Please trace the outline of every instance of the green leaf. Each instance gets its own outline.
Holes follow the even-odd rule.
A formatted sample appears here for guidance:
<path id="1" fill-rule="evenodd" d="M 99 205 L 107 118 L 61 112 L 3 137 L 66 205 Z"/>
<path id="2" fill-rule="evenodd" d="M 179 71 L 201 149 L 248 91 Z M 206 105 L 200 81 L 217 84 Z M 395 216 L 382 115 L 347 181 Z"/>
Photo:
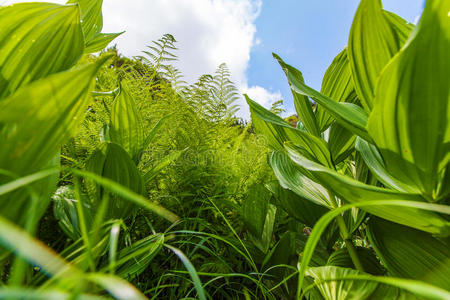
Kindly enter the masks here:
<path id="1" fill-rule="evenodd" d="M 372 110 L 374 103 L 373 98 L 377 79 L 381 71 L 390 60 L 399 50 L 405 41 L 401 35 L 397 35 L 394 28 L 389 21 L 392 17 L 386 17 L 383 12 L 380 0 L 362 0 L 355 15 L 350 32 L 348 47 L 349 60 L 353 76 L 356 91 L 359 99 L 362 105 L 367 112 Z M 394 24 L 398 25 L 398 21 Z"/>
<path id="2" fill-rule="evenodd" d="M 262 236 L 265 222 L 266 222 L 266 217 L 268 212 L 271 195 L 269 191 L 261 184 L 255 184 L 254 186 L 250 187 L 245 198 L 242 203 L 242 215 L 244 223 L 249 232 L 256 237 L 259 238 Z"/>
<path id="3" fill-rule="evenodd" d="M 287 145 L 287 149 L 288 153 L 293 162 L 312 173 L 319 183 L 331 190 L 343 200 L 350 203 L 356 203 L 369 200 L 398 200 L 424 202 L 425 200 L 418 194 L 403 193 L 387 189 L 377 187 L 365 184 L 352 178 L 320 165 L 306 158 L 291 146 Z M 412 208 L 399 208 L 393 211 L 391 207 L 372 207 L 364 208 L 367 212 L 394 222 L 435 234 L 448 235 L 450 231 L 450 224 L 443 218 L 435 213 Z"/>
<path id="4" fill-rule="evenodd" d="M 351 132 L 344 127 L 338 124 L 339 123 L 335 123 L 331 125 L 329 136 L 329 140 L 328 142 L 330 150 L 332 154 L 333 160 L 336 165 L 345 160 L 349 155 L 353 153 L 355 144 L 356 136 Z"/>
<path id="5" fill-rule="evenodd" d="M 141 116 L 137 108 L 134 100 L 129 93 L 127 88 L 121 85 L 119 93 L 115 99 L 111 111 L 111 121 L 109 130 L 109 134 L 111 141 L 119 145 L 126 150 L 136 163 L 143 146 L 144 136 Z"/>
<path id="6" fill-rule="evenodd" d="M 170 249 L 181 261 L 189 273 L 193 282 L 195 288 L 197 292 L 197 295 L 200 300 L 207 300 L 203 286 L 195 268 L 183 252 L 176 248 L 172 246 L 165 244 L 164 246 Z"/>
<path id="7" fill-rule="evenodd" d="M 262 265 L 262 270 L 266 270 L 267 273 L 275 277 L 274 279 L 277 283 L 283 279 L 285 270 L 284 268 L 272 268 L 272 267 L 280 265 L 285 265 L 289 264 L 290 260 L 295 256 L 294 233 L 290 232 L 285 232 L 280 238 L 280 239 L 266 256 Z M 269 268 L 273 269 L 268 270 Z"/>
<path id="8" fill-rule="evenodd" d="M 77 280 L 82 278 L 82 273 L 76 268 L 69 264 L 52 250 L 20 228 L 8 221 L 2 217 L 0 217 L 0 245 L 3 247 L 12 251 L 17 255 L 25 260 L 30 264 L 40 266 L 44 273 L 53 276 L 60 276 L 67 279 Z"/>
<path id="9" fill-rule="evenodd" d="M 118 256 L 114 266 L 116 270 L 115 274 L 123 278 L 129 278 L 141 274 L 148 266 L 154 257 L 159 253 L 163 246 L 164 240 L 164 235 L 160 234 L 151 235 L 134 243 L 127 247 L 122 249 L 118 252 Z M 105 271 L 110 267 L 107 265 L 104 268 Z"/>
<path id="10" fill-rule="evenodd" d="M 136 300 L 146 300 L 147 298 L 135 287 L 127 281 L 118 277 L 112 275 L 100 273 L 91 273 L 86 276 L 88 280 L 95 283 L 103 288 L 117 300 L 127 300 L 131 299 Z"/>
<path id="11" fill-rule="evenodd" d="M 76 206 L 76 199 L 74 190 L 72 186 L 62 186 L 57 189 L 55 193 L 52 197 L 53 203 L 53 211 L 55 218 L 58 222 L 59 225 L 66 235 L 75 241 L 82 237 L 81 230 L 80 221 Z M 89 206 L 88 206 L 83 201 L 84 214 L 85 220 L 89 229 L 92 224 L 93 220 L 93 216 Z"/>
<path id="12" fill-rule="evenodd" d="M 301 197 L 295 193 L 288 189 L 283 188 L 279 183 L 280 182 L 275 181 L 270 183 L 267 185 L 268 189 L 272 192 L 277 201 L 277 205 L 284 209 L 289 215 L 297 220 L 303 224 L 308 226 L 313 227 L 316 222 L 321 216 L 327 212 L 327 209 L 320 205 L 318 205 L 311 201 L 307 199 Z"/>
<path id="13" fill-rule="evenodd" d="M 348 59 L 347 48 L 346 48 L 336 56 L 326 71 L 322 81 L 321 94 L 326 96 L 339 102 L 344 102 L 355 103 L 357 99 L 356 93 L 354 87 L 352 75 Z M 330 126 L 334 119 L 332 115 L 330 115 L 319 103 L 315 113 L 318 126 L 321 132 L 325 131 Z"/>
<path id="14" fill-rule="evenodd" d="M 306 271 L 306 275 L 312 277 L 317 285 L 317 287 L 324 299 L 329 300 L 354 299 L 367 299 L 375 291 L 378 286 L 376 282 L 363 281 L 337 280 L 332 280 L 335 279 L 342 278 L 347 276 L 360 274 L 360 272 L 353 269 L 336 267 L 334 266 L 324 266 L 322 267 L 311 267 Z"/>
<path id="15" fill-rule="evenodd" d="M 298 280 L 297 298 L 300 298 L 302 289 L 304 282 L 304 277 L 314 253 L 315 248 L 320 240 L 322 234 L 333 219 L 345 212 L 356 207 L 361 208 L 387 206 L 394 210 L 401 208 L 413 208 L 425 211 L 432 211 L 450 215 L 450 210 L 448 206 L 415 201 L 393 200 L 373 200 L 369 201 L 364 201 L 357 203 L 349 204 L 332 210 L 325 214 L 315 225 L 305 245 L 303 255 L 301 259 Z M 421 295 L 434 296 L 433 299 L 447 299 L 449 294 L 448 292 L 425 283 L 409 280 L 394 278 L 390 278 L 360 275 L 358 280 L 371 280 L 388 284 L 407 289 L 413 292 Z M 353 276 L 353 279 L 358 278 Z"/>
<path id="16" fill-rule="evenodd" d="M 294 100 L 294 105 L 299 119 L 305 127 L 308 132 L 315 136 L 320 137 L 319 129 L 317 125 L 316 118 L 312 109 L 312 104 L 308 97 L 295 91 L 295 90 L 291 88 Z M 291 74 L 291 76 L 296 76 L 297 80 L 304 83 L 304 80 L 301 72 L 293 67 L 287 64 L 277 55 L 273 52 L 273 56 L 278 62 L 282 68 L 286 75 Z"/>
<path id="17" fill-rule="evenodd" d="M 108 57 L 106 57 L 93 64 L 53 75 L 35 82 L 21 89 L 15 94 L 0 102 L 0 145 L 0 162 L 3 168 L 19 174 L 28 174 L 39 169 L 55 156 L 63 142 L 73 135 L 79 125 L 83 120 L 85 110 L 91 99 L 88 94 L 98 69 L 104 64 Z"/>
<path id="18" fill-rule="evenodd" d="M 375 255 L 374 251 L 368 248 L 360 247 L 356 247 L 356 252 L 364 268 L 365 272 L 375 275 L 383 275 L 385 272 Z M 332 253 L 328 259 L 327 265 L 347 268 L 351 268 L 356 269 L 348 253 L 347 248 L 342 248 Z"/>
<path id="19" fill-rule="evenodd" d="M 76 169 L 69 169 L 73 174 L 84 177 L 86 179 L 94 182 L 105 189 L 119 196 L 125 200 L 133 203 L 164 218 L 172 223 L 177 221 L 180 219 L 177 215 L 166 209 L 154 201 L 150 201 L 141 195 L 136 193 L 114 181 L 105 177 L 100 176 L 94 173 L 80 170 Z M 123 150 L 122 148 L 123 153 L 127 153 Z M 0 188 L 1 191 L 1 185 Z"/>
<path id="20" fill-rule="evenodd" d="M 287 76 L 291 87 L 296 92 L 314 99 L 318 104 L 323 106 L 327 111 L 331 115 L 343 126 L 355 134 L 369 141 L 372 141 L 366 130 L 367 121 L 368 115 L 358 106 L 351 103 L 340 103 L 322 94 L 307 86 L 292 73 L 288 70 Z"/>
<path id="21" fill-rule="evenodd" d="M 449 85 L 446 79 L 450 77 L 450 19 L 447 14 L 450 9 L 450 2 L 440 0 L 427 3 L 421 20 L 414 35 L 408 43 L 389 64 L 380 76 L 376 91 L 374 109 L 369 119 L 368 130 L 380 151 L 384 159 L 388 171 L 399 180 L 420 190 L 429 201 L 436 201 L 449 195 L 448 194 L 438 195 L 438 185 L 449 185 L 450 181 L 440 183 L 441 177 L 450 162 L 450 94 Z"/>
<path id="22" fill-rule="evenodd" d="M 269 163 L 273 170 L 281 186 L 292 191 L 302 198 L 310 201 L 316 204 L 329 208 L 333 207 L 334 204 L 329 197 L 328 191 L 321 185 L 304 174 L 311 174 L 302 169 L 298 168 L 289 158 L 284 152 L 276 151 L 269 156 Z"/>
<path id="23" fill-rule="evenodd" d="M 145 191 L 143 179 L 138 169 L 126 151 L 118 145 L 114 143 L 102 143 L 99 147 L 90 157 L 86 163 L 86 170 L 110 179 L 138 194 L 143 195 Z M 111 195 L 106 212 L 106 219 L 126 218 L 131 216 L 135 208 L 134 204 L 124 199 L 117 195 Z M 105 189 L 91 180 L 86 180 L 86 184 L 91 198 L 93 209 L 98 209 L 104 200 Z"/>
<path id="24" fill-rule="evenodd" d="M 119 36 L 125 32 L 123 31 L 124 32 L 116 33 L 97 33 L 91 40 L 86 43 L 84 53 L 94 53 L 102 50 L 112 41 Z"/>
<path id="25" fill-rule="evenodd" d="M 96 34 L 100 33 L 103 27 L 102 6 L 103 0 L 68 0 L 67 4 L 77 3 L 81 12 L 81 16 L 82 24 L 83 31 L 86 42 L 90 42 Z"/>
<path id="26" fill-rule="evenodd" d="M 66 70 L 72 67 L 82 55 L 84 48 L 84 41 L 78 7 L 74 5 L 65 6 L 48 3 L 22 3 L 0 8 L 0 100 L 12 94 L 20 87 L 54 73 Z M 71 80 L 67 80 L 65 84 L 71 86 Z"/>
<path id="27" fill-rule="evenodd" d="M 356 145 L 356 149 L 361 155 L 365 163 L 370 170 L 377 178 L 381 182 L 387 187 L 391 188 L 398 191 L 402 192 L 419 193 L 420 191 L 416 188 L 410 185 L 404 183 L 398 180 L 391 175 L 386 169 L 386 167 L 381 155 L 376 147 L 357 137 Z"/>
<path id="28" fill-rule="evenodd" d="M 385 299 L 403 300 L 410 299 L 437 299 L 441 300 L 448 299 L 450 293 L 434 286 L 418 281 L 408 280 L 397 278 L 376 276 L 366 275 L 355 270 L 336 267 L 329 266 L 325 267 L 308 268 L 307 274 L 314 278 L 315 284 L 325 299 L 368 299 L 372 300 Z"/>
<path id="29" fill-rule="evenodd" d="M 448 239 L 439 240 L 426 233 L 380 219 L 376 218 L 371 218 L 368 224 L 367 231 L 370 242 L 383 263 L 392 275 L 402 277 L 421 280 L 446 289 L 450 288 L 450 243 Z"/>
<path id="30" fill-rule="evenodd" d="M 329 166 L 332 166 L 331 156 L 325 141 L 318 137 L 312 135 L 305 131 L 293 127 L 281 118 L 245 96 L 251 112 L 252 122 L 258 133 L 262 134 L 267 140 L 270 147 L 277 150 L 282 150 L 284 142 L 289 141 L 293 142 L 294 144 L 302 147 L 309 155 L 322 164 Z"/>

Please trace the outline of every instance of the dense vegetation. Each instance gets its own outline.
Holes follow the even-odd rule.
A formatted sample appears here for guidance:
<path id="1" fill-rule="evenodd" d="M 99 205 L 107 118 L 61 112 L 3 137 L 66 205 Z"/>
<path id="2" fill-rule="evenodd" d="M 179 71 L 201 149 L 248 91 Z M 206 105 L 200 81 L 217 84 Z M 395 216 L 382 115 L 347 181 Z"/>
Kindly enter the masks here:
<path id="1" fill-rule="evenodd" d="M 286 74 L 292 91 L 297 115 L 284 120 L 279 101 L 269 111 L 247 97 L 252 122 L 246 122 L 235 117 L 238 94 L 225 63 L 219 66 L 214 74 L 201 76 L 195 84 L 187 84 L 174 66 L 177 48 L 176 39 L 168 33 L 150 44 L 140 57 L 123 58 L 116 48 L 103 49 L 119 34 L 102 33 L 102 0 L 69 1 L 67 5 L 28 2 L 0 8 L 0 256 L 2 280 L 0 299 L 21 299 L 267 299 L 450 299 L 450 206 L 450 104 L 450 1 L 429 0 L 417 27 L 382 9 L 380 0 L 362 0 L 354 18 L 347 48 L 337 55 L 326 72 L 320 93 L 305 85 L 301 72 L 273 54 Z"/>

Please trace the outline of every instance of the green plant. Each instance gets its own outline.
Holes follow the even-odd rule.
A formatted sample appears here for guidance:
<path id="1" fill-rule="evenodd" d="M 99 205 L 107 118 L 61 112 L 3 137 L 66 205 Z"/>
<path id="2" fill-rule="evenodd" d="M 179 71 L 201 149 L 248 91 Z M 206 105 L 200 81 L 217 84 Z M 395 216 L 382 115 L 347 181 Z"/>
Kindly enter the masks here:
<path id="1" fill-rule="evenodd" d="M 301 123 L 295 129 L 279 117 L 247 98 L 256 130 L 265 136 L 274 151 L 269 158 L 269 162 L 280 184 L 298 195 L 289 199 L 277 196 L 279 203 L 292 217 L 313 228 L 299 260 L 297 298 L 304 296 L 314 299 L 341 299 L 349 296 L 367 299 L 398 298 L 407 293 L 426 298 L 444 299 L 449 297 L 450 257 L 448 237 L 449 233 L 449 156 L 448 145 L 450 140 L 449 113 L 449 84 L 444 78 L 449 78 L 450 24 L 447 14 L 450 8 L 448 1 L 428 1 L 418 27 L 407 23 L 395 14 L 383 10 L 379 0 L 362 0 L 357 11 L 351 28 L 348 47 L 335 58 L 324 76 L 321 92 L 317 92 L 305 84 L 301 73 L 274 54 L 287 76 L 294 98 L 295 107 Z M 332 239 L 333 247 L 324 253 L 328 266 L 311 267 L 310 263 L 314 256 L 323 255 L 317 248 L 326 226 L 335 223 L 341 235 Z M 309 97 L 317 103 L 316 109 L 312 108 Z M 313 212 L 303 216 L 299 210 Z M 323 216 L 324 209 L 330 211 Z"/>

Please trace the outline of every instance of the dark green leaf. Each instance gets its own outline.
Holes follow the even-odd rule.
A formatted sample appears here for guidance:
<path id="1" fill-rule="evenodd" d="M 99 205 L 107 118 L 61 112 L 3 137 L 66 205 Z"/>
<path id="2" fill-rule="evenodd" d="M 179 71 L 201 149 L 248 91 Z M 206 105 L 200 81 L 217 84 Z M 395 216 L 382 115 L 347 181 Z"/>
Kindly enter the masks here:
<path id="1" fill-rule="evenodd" d="M 372 217 L 368 225 L 367 231 L 370 241 L 381 260 L 391 274 L 395 276 L 421 280 L 446 289 L 450 288 L 450 243 L 448 239 L 439 240 L 431 236 L 430 234 L 380 219 Z"/>

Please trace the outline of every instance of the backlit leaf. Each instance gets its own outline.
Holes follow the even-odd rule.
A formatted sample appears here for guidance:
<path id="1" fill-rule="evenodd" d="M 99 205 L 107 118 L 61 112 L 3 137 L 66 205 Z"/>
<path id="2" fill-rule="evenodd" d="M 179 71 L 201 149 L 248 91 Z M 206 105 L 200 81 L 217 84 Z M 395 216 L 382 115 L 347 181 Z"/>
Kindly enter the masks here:
<path id="1" fill-rule="evenodd" d="M 82 55 L 84 48 L 84 40 L 80 21 L 79 10 L 76 5 L 69 5 L 65 6 L 48 3 L 20 3 L 0 8 L 0 100 L 12 94 L 20 87 L 51 74 L 69 69 L 73 66 Z"/>
<path id="2" fill-rule="evenodd" d="M 375 106 L 368 123 L 368 130 L 380 151 L 386 164 L 387 170 L 399 180 L 420 190 L 429 201 L 434 201 L 447 195 L 438 195 L 437 190 L 439 185 L 448 186 L 450 181 L 440 183 L 441 177 L 450 160 L 450 86 L 448 82 L 450 75 L 450 19 L 447 14 L 450 9 L 450 2 L 442 0 L 428 2 L 423 15 L 414 36 L 385 69 L 378 82 L 375 98 Z"/>

